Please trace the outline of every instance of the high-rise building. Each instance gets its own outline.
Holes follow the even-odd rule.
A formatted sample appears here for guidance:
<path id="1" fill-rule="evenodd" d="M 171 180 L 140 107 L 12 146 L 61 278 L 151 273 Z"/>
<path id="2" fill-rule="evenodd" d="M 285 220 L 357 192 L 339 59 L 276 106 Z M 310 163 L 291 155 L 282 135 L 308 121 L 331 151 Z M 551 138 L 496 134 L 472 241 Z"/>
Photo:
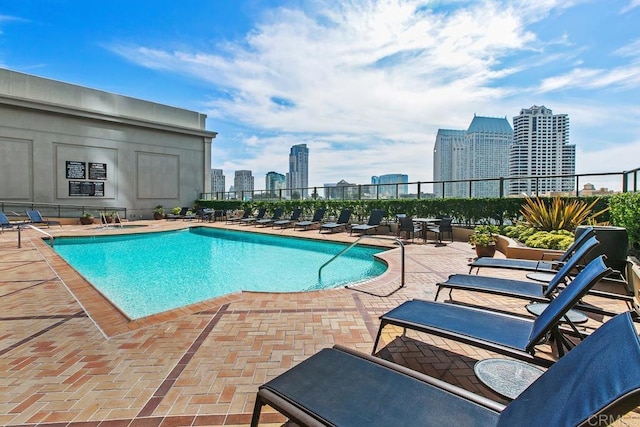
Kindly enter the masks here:
<path id="1" fill-rule="evenodd" d="M 269 196 L 280 196 L 280 190 L 286 188 L 286 179 L 285 175 L 272 171 L 271 171 L 266 174 L 265 183 L 265 188 Z"/>
<path id="2" fill-rule="evenodd" d="M 254 187 L 254 178 L 250 170 L 235 170 L 234 185 L 234 190 L 236 194 L 236 199 L 247 200 L 251 200 L 253 195 Z"/>
<path id="3" fill-rule="evenodd" d="M 433 160 L 434 181 L 450 181 L 454 179 L 454 174 L 459 169 L 454 164 L 454 158 L 461 158 L 461 156 L 454 156 L 454 152 L 463 150 L 464 146 L 464 137 L 466 132 L 463 130 L 439 129 L 437 133 L 436 140 L 434 147 Z M 434 194 L 439 197 L 452 197 L 455 195 L 464 194 L 465 183 L 448 183 L 443 185 L 439 184 L 434 184 Z"/>
<path id="4" fill-rule="evenodd" d="M 291 146 L 289 158 L 289 172 L 287 175 L 287 186 L 292 192 L 289 197 L 295 197 L 293 193 L 298 193 L 300 198 L 307 198 L 308 194 L 308 177 L 309 155 L 309 151 L 306 144 L 300 144 Z"/>
<path id="5" fill-rule="evenodd" d="M 499 197 L 501 189 L 499 181 L 475 181 L 470 184 L 469 180 L 495 178 L 507 176 L 508 170 L 509 150 L 512 143 L 513 131 L 506 118 L 485 117 L 475 115 L 467 131 L 439 129 L 434 148 L 434 181 L 441 181 L 460 180 L 460 182 L 442 184 L 434 184 L 434 191 L 438 196 L 451 197 Z"/>
<path id="6" fill-rule="evenodd" d="M 514 130 L 514 139 L 509 158 L 509 176 L 515 176 L 570 175 L 575 174 L 575 145 L 569 144 L 569 118 L 567 114 L 553 114 L 551 109 L 535 105 L 530 108 L 521 110 L 519 115 L 513 118 Z M 532 179 L 510 180 L 509 185 L 509 194 L 520 194 L 525 193 L 529 195 L 538 194 L 542 195 L 554 192 L 574 192 L 574 178 L 559 178 Z"/>
<path id="7" fill-rule="evenodd" d="M 404 195 L 408 194 L 408 175 L 402 174 L 386 174 L 384 175 L 371 177 L 371 184 L 377 185 L 378 197 L 383 199 L 398 198 Z"/>
<path id="8" fill-rule="evenodd" d="M 222 169 L 211 169 L 211 191 L 215 198 L 222 198 L 222 193 L 226 192 L 225 177 Z"/>

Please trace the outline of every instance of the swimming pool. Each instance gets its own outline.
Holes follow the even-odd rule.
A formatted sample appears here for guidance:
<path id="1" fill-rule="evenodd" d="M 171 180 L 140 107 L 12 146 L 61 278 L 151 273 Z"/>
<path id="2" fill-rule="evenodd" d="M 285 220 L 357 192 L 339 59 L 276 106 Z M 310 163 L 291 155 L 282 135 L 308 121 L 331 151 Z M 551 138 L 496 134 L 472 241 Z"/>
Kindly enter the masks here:
<path id="1" fill-rule="evenodd" d="M 153 233 L 83 237 L 57 237 L 54 250 L 117 306 L 131 319 L 135 319 L 230 293 L 241 291 L 287 292 L 331 288 L 376 277 L 386 271 L 386 264 L 373 257 L 384 249 L 359 246 L 354 247 L 331 263 L 323 270 L 321 283 L 318 278 L 318 268 L 345 248 L 345 244 L 203 227 L 193 227 L 186 230 Z"/>

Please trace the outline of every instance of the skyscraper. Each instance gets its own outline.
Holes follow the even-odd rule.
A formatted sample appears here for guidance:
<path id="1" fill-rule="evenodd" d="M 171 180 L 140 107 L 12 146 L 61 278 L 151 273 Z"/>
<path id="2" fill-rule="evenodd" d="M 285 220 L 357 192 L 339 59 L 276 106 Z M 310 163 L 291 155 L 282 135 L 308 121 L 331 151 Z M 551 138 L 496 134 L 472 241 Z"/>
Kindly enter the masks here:
<path id="1" fill-rule="evenodd" d="M 379 176 L 372 176 L 371 180 L 371 184 L 378 185 L 378 197 L 387 199 L 392 198 L 399 198 L 400 196 L 408 194 L 408 175 L 404 174 L 386 174 Z"/>
<path id="2" fill-rule="evenodd" d="M 454 166 L 454 157 L 457 158 L 461 156 L 453 156 L 456 151 L 463 150 L 464 146 L 464 138 L 466 131 L 462 130 L 439 129 L 437 133 L 436 140 L 434 147 L 433 160 L 434 181 L 452 181 L 457 174 L 458 167 Z M 434 193 L 440 197 L 452 197 L 457 195 L 464 194 L 464 183 L 447 183 L 443 186 L 438 184 L 434 184 Z"/>
<path id="3" fill-rule="evenodd" d="M 222 169 L 211 169 L 211 191 L 215 199 L 216 198 L 220 198 L 222 197 L 220 193 L 224 193 L 226 188 L 225 181 L 225 177 Z"/>
<path id="4" fill-rule="evenodd" d="M 235 170 L 234 185 L 234 190 L 236 194 L 236 198 L 243 200 L 251 200 L 253 194 L 254 188 L 254 178 L 250 170 Z"/>
<path id="5" fill-rule="evenodd" d="M 569 119 L 567 114 L 553 114 L 551 109 L 535 105 L 530 108 L 521 110 L 519 115 L 513 118 L 514 128 L 514 142 L 510 152 L 509 165 L 509 176 L 515 176 L 560 175 L 575 174 L 575 145 L 569 144 Z M 547 178 L 545 179 L 532 179 L 512 180 L 509 184 L 509 194 L 519 194 L 524 193 L 531 195 L 537 192 L 541 195 L 553 192 L 570 192 L 574 190 L 574 178 Z"/>
<path id="6" fill-rule="evenodd" d="M 509 150 L 512 142 L 513 134 L 512 128 L 506 118 L 485 117 L 475 115 L 467 131 L 439 129 L 434 149 L 434 181 L 461 180 L 468 180 L 505 177 L 508 171 Z M 444 189 L 442 185 L 435 184 L 434 192 L 439 196 L 454 197 L 498 197 L 500 193 L 500 181 L 481 181 L 472 183 L 466 182 L 445 184 Z"/>
<path id="7" fill-rule="evenodd" d="M 265 188 L 269 196 L 279 196 L 279 190 L 286 188 L 286 179 L 285 175 L 272 171 L 271 171 L 266 174 L 265 181 Z"/>
<path id="8" fill-rule="evenodd" d="M 307 198 L 308 194 L 308 175 L 309 155 L 309 151 L 306 144 L 299 144 L 291 147 L 289 158 L 289 172 L 287 176 L 287 187 L 290 188 L 294 192 L 298 192 L 301 198 Z M 293 197 L 293 193 L 289 196 Z"/>

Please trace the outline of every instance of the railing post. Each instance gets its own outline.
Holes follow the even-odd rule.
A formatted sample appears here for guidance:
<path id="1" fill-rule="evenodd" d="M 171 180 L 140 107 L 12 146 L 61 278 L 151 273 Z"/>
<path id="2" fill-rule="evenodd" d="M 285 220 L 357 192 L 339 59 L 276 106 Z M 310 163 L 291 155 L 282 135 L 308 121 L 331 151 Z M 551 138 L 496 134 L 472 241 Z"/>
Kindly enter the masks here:
<path id="1" fill-rule="evenodd" d="M 628 192 L 628 175 L 626 171 L 623 171 L 622 176 L 622 192 L 624 193 Z"/>
<path id="2" fill-rule="evenodd" d="M 499 180 L 499 198 L 504 198 L 504 177 L 500 177 Z"/>
<path id="3" fill-rule="evenodd" d="M 421 199 L 421 184 L 422 183 L 418 182 L 417 187 L 417 199 Z"/>

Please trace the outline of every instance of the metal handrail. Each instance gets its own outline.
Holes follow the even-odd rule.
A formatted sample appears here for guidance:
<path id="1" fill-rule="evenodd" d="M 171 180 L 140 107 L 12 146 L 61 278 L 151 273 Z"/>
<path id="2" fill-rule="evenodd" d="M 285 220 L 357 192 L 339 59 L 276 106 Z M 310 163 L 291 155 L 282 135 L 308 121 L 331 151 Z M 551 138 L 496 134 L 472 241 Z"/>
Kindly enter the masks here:
<path id="1" fill-rule="evenodd" d="M 21 248 L 21 229 L 24 227 L 28 227 L 37 231 L 43 234 L 49 238 L 50 242 L 50 246 L 53 247 L 54 245 L 54 238 L 52 235 L 37 227 L 32 224 L 22 224 L 17 226 L 18 232 L 18 248 Z"/>
<path id="2" fill-rule="evenodd" d="M 321 281 L 321 275 L 322 271 L 326 266 L 345 253 L 358 244 L 362 239 L 369 238 L 388 240 L 393 240 L 400 245 L 401 251 L 401 283 L 400 287 L 386 295 L 378 295 L 362 290 L 351 288 L 350 289 L 380 297 L 386 297 L 391 295 L 405 286 L 405 247 L 403 242 L 399 238 L 386 236 L 372 235 L 362 235 L 357 240 L 334 256 L 321 266 L 318 271 L 318 281 Z"/>

